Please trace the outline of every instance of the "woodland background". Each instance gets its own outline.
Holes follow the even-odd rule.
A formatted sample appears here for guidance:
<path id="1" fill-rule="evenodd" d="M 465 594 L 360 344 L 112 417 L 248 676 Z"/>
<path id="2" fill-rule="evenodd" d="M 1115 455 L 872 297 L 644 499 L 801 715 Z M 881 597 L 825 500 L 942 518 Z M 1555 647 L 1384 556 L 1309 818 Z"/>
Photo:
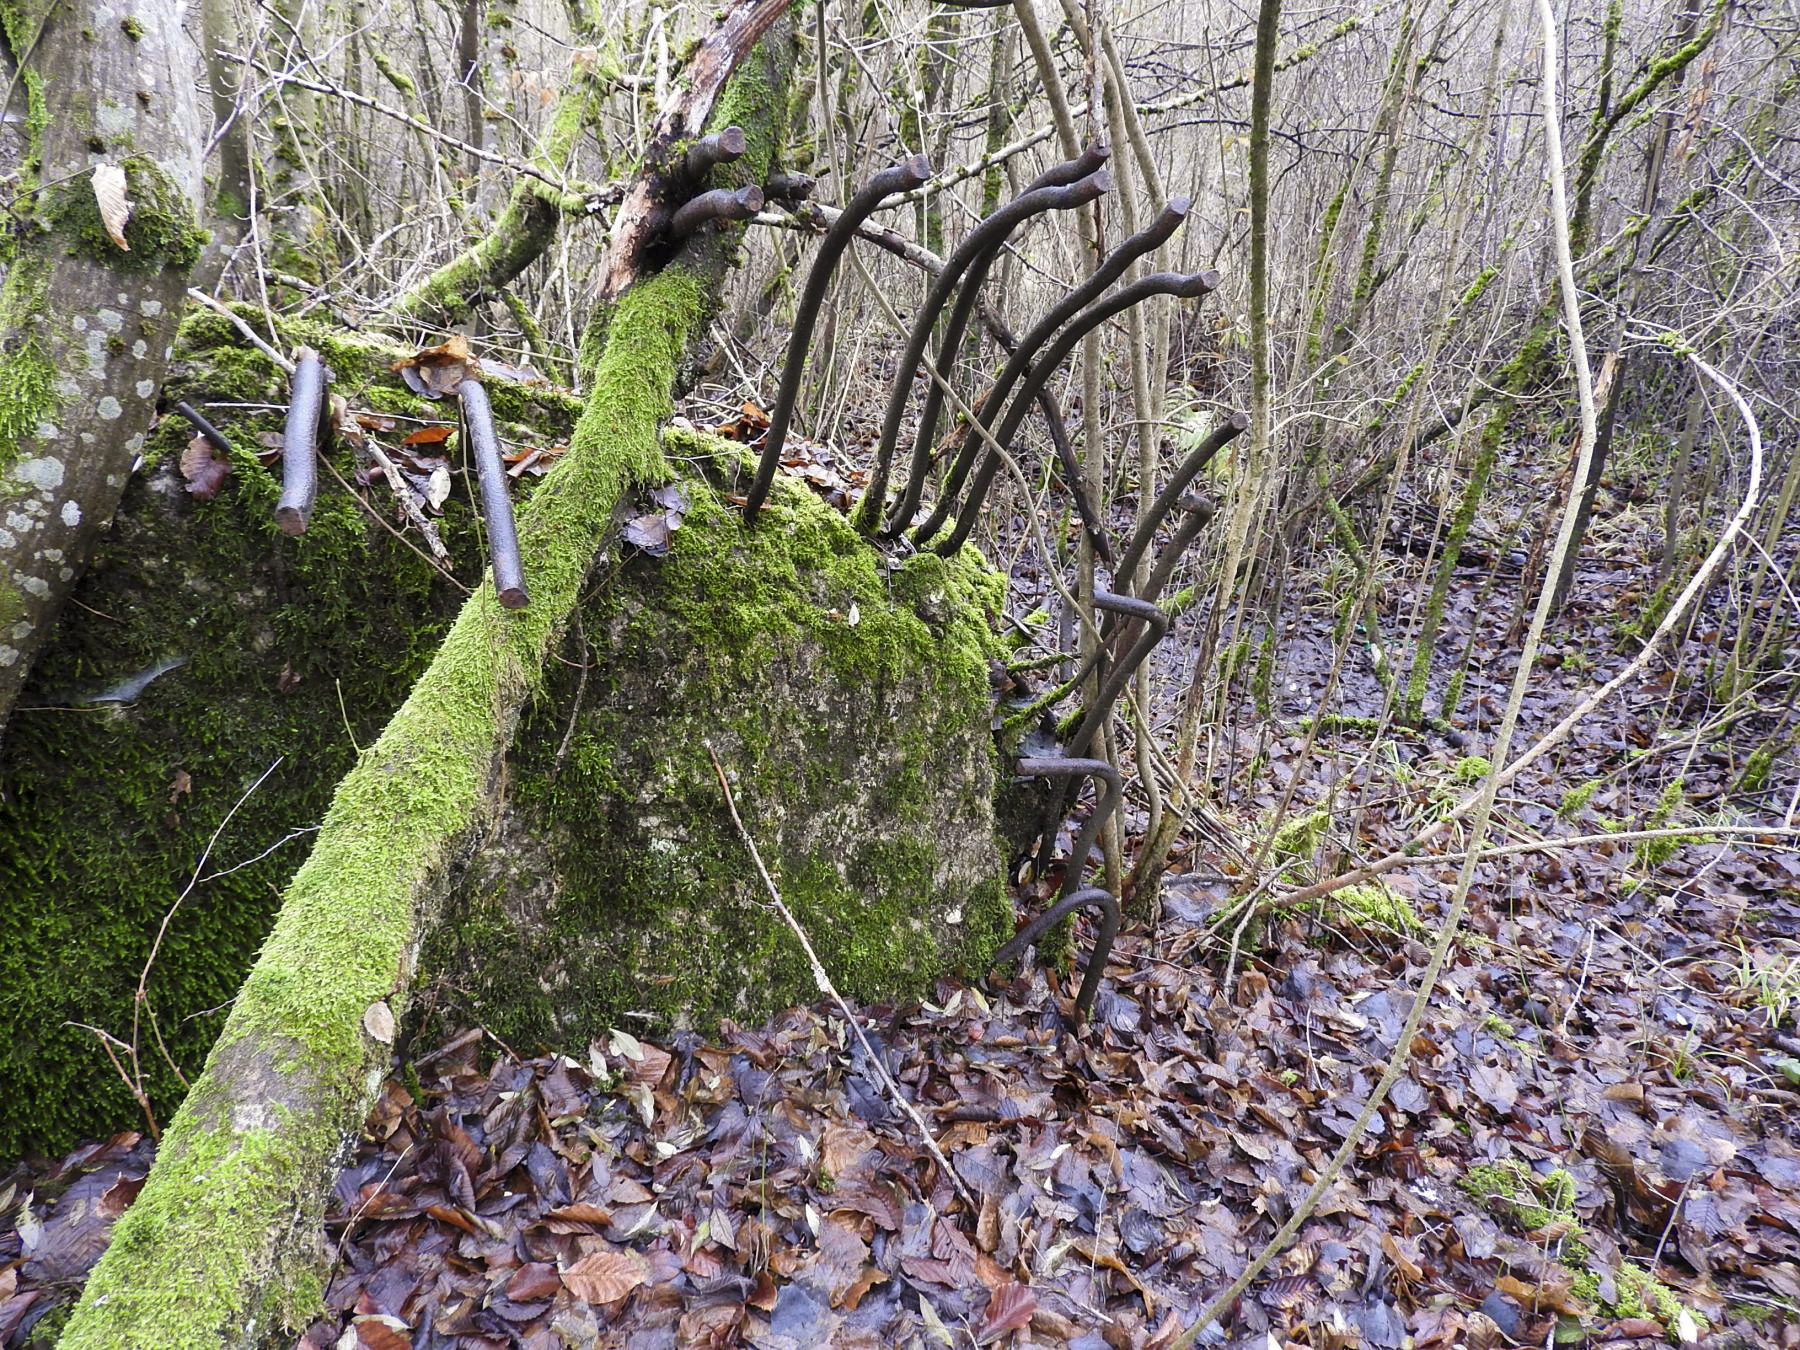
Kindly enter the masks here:
<path id="1" fill-rule="evenodd" d="M 664 1050 L 624 1034 L 580 1064 L 449 1047 L 389 1081 L 336 1195 L 337 1272 L 299 1327 L 309 1345 L 440 1344 L 1174 1343 L 1183 1334 L 1302 1345 L 1697 1341 L 1793 1344 L 1800 1291 L 1800 1162 L 1791 1125 L 1800 1078 L 1796 599 L 1796 121 L 1800 12 L 1737 0 L 1550 7 L 1563 208 L 1547 185 L 1545 26 L 1523 0 L 1243 6 L 1197 1 L 964 9 L 873 3 L 800 9 L 784 167 L 829 206 L 905 154 L 925 153 L 936 174 L 837 277 L 819 319 L 790 465 L 838 506 L 861 491 L 903 334 L 936 263 L 994 206 L 1091 137 L 1109 143 L 1115 190 L 1088 211 L 1036 221 L 1003 257 L 959 366 L 967 389 L 999 364 L 993 328 L 1019 330 L 1174 195 L 1193 205 L 1156 265 L 1221 274 L 1206 301 L 1146 306 L 1106 329 L 1056 381 L 1086 489 L 1111 533 L 1126 534 L 1174 463 L 1238 410 L 1250 423 L 1201 480 L 1219 512 L 1167 589 L 1173 623 L 1106 738 L 1130 786 L 1097 868 L 1132 914 L 1088 1040 L 1063 1015 L 1066 971 L 865 1012 L 907 1095 L 924 1104 L 976 1201 L 957 1197 L 828 1005 Z M 623 191 L 713 12 L 652 4 L 207 2 L 199 12 L 92 5 L 91 23 L 165 59 L 204 154 L 177 280 L 260 311 L 433 344 L 450 332 L 580 398 L 594 377 L 582 337 L 609 275 Z M 0 1181 L 0 1342 L 48 1341 L 149 1162 L 136 1131 Z M 1001 693 L 1025 691 L 1077 646 L 1096 567 L 1040 421 L 1030 421 L 973 537 L 1009 579 L 1008 620 L 1027 639 Z M 751 439 L 772 399 L 819 215 L 773 198 L 744 228 L 724 307 L 695 350 L 681 417 Z M 31 213 L 63 92 L 33 82 L 45 12 L 8 11 L 16 228 L 7 281 L 9 351 L 30 333 Z M 0 423 L 19 441 L 29 370 L 7 374 Z M 1581 507 L 1559 576 L 1558 524 L 1567 499 Z M 1259 1252 L 1278 1263 L 1216 1301 Z M 1573 343 L 1559 236 L 1583 334 Z"/>

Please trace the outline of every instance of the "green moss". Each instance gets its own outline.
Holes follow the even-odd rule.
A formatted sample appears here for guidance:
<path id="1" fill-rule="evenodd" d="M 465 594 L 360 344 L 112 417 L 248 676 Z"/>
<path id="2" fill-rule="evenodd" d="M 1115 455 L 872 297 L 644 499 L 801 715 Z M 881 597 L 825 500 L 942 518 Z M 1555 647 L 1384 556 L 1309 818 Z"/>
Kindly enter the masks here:
<path id="1" fill-rule="evenodd" d="M 176 462 L 193 431 L 174 417 L 156 427 L 120 511 L 74 594 L 78 603 L 40 659 L 0 753 L 0 904 L 10 937 L 0 954 L 0 1078 L 19 1088 L 0 1103 L 0 1156 L 61 1149 L 77 1138 L 108 1133 L 139 1119 L 139 1110 L 80 1021 L 128 1037 L 135 988 L 153 937 L 226 811 L 275 760 L 283 763 L 243 804 L 216 846 L 207 870 L 228 868 L 321 819 L 336 783 L 430 661 L 460 603 L 460 594 L 360 508 L 326 472 L 308 534 L 289 540 L 270 520 L 279 480 L 253 456 L 258 434 L 280 428 L 281 414 L 209 409 L 237 447 L 232 475 L 215 501 L 200 504 L 183 492 Z M 192 1077 L 272 920 L 278 892 L 313 837 L 305 832 L 257 863 L 197 886 L 174 918 L 149 980 L 151 1006 L 177 1063 Z M 167 395 L 193 402 L 267 402 L 284 377 L 222 318 L 207 310 L 182 325 Z M 417 416 L 443 411 L 410 396 L 389 369 L 401 351 L 317 325 L 284 323 L 276 344 L 321 349 L 351 407 L 381 404 Z M 479 576 L 480 557 L 464 494 L 449 499 L 441 530 L 466 583 Z M 174 656 L 187 660 L 127 707 L 80 702 L 131 673 Z M 562 440 L 574 418 L 566 397 L 510 390 L 514 413 Z M 165 1120 L 182 1087 L 154 1051 L 143 1056 L 154 1109 Z M 317 968 L 299 978 L 302 1002 L 318 985 Z M 356 465 L 346 450 L 331 461 L 346 480 Z"/>
<path id="2" fill-rule="evenodd" d="M 1485 779 L 1492 771 L 1492 762 L 1488 758 L 1480 756 L 1468 756 L 1458 760 L 1451 770 L 1451 778 L 1453 782 L 1462 785 L 1471 785 Z"/>
<path id="3" fill-rule="evenodd" d="M 1278 861 L 1305 861 L 1311 858 L 1330 823 L 1331 815 L 1327 809 L 1320 808 L 1306 814 L 1290 818 L 1276 829 L 1270 843 L 1270 856 Z"/>
<path id="4" fill-rule="evenodd" d="M 33 433 L 40 422 L 54 417 L 58 405 L 55 393 L 55 370 L 45 358 L 37 341 L 31 336 L 19 337 L 20 329 L 9 329 L 18 343 L 0 361 L 0 474 L 9 468 L 16 458 L 20 441 Z"/>
<path id="5" fill-rule="evenodd" d="M 132 213 L 123 231 L 130 251 L 120 249 L 105 229 L 92 188 L 85 178 L 48 187 L 40 195 L 40 220 L 55 233 L 69 237 L 71 251 L 86 254 L 121 272 L 149 273 L 167 268 L 186 273 L 196 264 L 209 236 L 196 224 L 193 205 L 151 158 L 133 154 L 122 161 Z"/>
<path id="6" fill-rule="evenodd" d="M 1640 865 L 1647 868 L 1659 867 L 1674 857 L 1684 846 L 1698 841 L 1698 836 L 1669 836 L 1639 840 L 1634 847 L 1634 856 Z M 1646 829 L 1655 830 L 1666 828 L 1674 815 L 1685 803 L 1684 780 L 1678 777 L 1666 785 L 1644 823 Z"/>
<path id="7" fill-rule="evenodd" d="M 1594 779 L 1565 791 L 1557 809 L 1557 816 L 1567 822 L 1584 810 L 1602 785 L 1601 780 Z"/>
<path id="8" fill-rule="evenodd" d="M 1558 1168 L 1541 1177 L 1518 1161 L 1510 1160 L 1471 1167 L 1457 1185 L 1485 1208 L 1510 1219 L 1527 1232 L 1541 1231 L 1557 1224 L 1575 1224 L 1574 1202 L 1577 1192 L 1576 1181 L 1568 1171 Z M 1575 1244 L 1585 1262 L 1587 1248 Z M 1574 1238 L 1579 1225 L 1564 1237 Z"/>
<path id="9" fill-rule="evenodd" d="M 1405 934 L 1424 932 L 1424 926 L 1411 904 L 1379 881 L 1347 886 L 1322 897 L 1319 903 L 1328 918 L 1351 923 L 1361 927 L 1375 927 Z"/>
<path id="10" fill-rule="evenodd" d="M 140 41 L 146 32 L 143 22 L 134 15 L 129 15 L 120 21 L 120 27 L 129 40 L 136 42 Z"/>
<path id="11" fill-rule="evenodd" d="M 960 960 L 978 969 L 1012 926 L 996 847 L 989 878 L 965 896 L 943 890 L 944 783 L 962 784 L 954 809 L 984 820 L 993 788 L 988 667 L 1001 649 L 989 626 L 1000 583 L 971 552 L 950 561 L 924 554 L 886 574 L 883 557 L 803 487 L 783 479 L 751 532 L 706 478 L 685 478 L 689 509 L 666 558 L 631 557 L 605 572 L 583 605 L 582 631 L 607 654 L 582 680 L 583 646 L 571 644 L 522 728 L 509 770 L 516 832 L 494 850 L 423 957 L 441 1014 L 478 1018 L 515 1046 L 570 1046 L 634 1016 L 658 1027 L 755 1018 L 818 996 L 799 946 L 767 908 L 746 851 L 727 817 L 705 744 L 712 744 L 736 779 L 733 793 L 789 904 L 841 990 L 865 1001 L 919 991 Z M 671 432 L 666 447 L 685 461 L 721 443 Z M 736 447 L 719 450 L 726 474 L 745 468 Z"/>

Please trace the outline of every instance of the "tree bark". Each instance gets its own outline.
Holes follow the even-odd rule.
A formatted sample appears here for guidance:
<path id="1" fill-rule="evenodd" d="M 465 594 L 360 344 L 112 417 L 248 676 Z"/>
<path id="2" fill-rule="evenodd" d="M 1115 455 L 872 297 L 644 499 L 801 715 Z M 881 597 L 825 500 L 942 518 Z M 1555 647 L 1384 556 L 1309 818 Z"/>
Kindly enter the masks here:
<path id="1" fill-rule="evenodd" d="M 205 130 L 194 93 L 198 73 L 174 3 L 94 0 L 72 7 L 38 2 L 9 9 L 3 19 L 5 43 L 22 68 L 30 143 L 19 209 L 30 212 L 0 294 L 0 499 L 0 729 L 72 582 L 117 505 L 154 415 L 154 398 L 168 361 L 185 286 L 204 241 L 195 224 Z M 122 171 L 131 211 L 119 246 L 102 219 L 92 175 L 99 165 Z"/>
<path id="2" fill-rule="evenodd" d="M 340 785 L 310 856 L 287 889 L 279 916 L 199 1080 L 169 1127 L 147 1183 L 94 1272 L 61 1343 L 68 1350 L 151 1350 L 261 1343 L 278 1321 L 315 1311 L 323 1256 L 318 1226 L 341 1152 L 357 1131 L 390 1060 L 394 1011 L 403 1011 L 421 943 L 433 928 L 444 896 L 498 807 L 506 748 L 578 598 L 621 495 L 631 484 L 668 476 L 656 430 L 670 410 L 677 366 L 690 338 L 703 332 L 736 251 L 735 230 L 706 227 L 651 271 L 654 220 L 646 211 L 621 219 L 609 260 L 612 294 L 594 323 L 595 379 L 568 451 L 534 494 L 518 525 L 532 603 L 526 610 L 503 611 L 489 579 L 469 599 L 430 667 L 382 734 Z M 783 0 L 761 0 L 731 12 L 700 47 L 685 86 L 658 122 L 658 144 L 700 131 L 713 113 L 758 132 L 740 171 L 761 174 L 781 137 L 793 41 L 784 31 L 759 48 L 751 70 L 720 97 L 728 79 L 783 10 Z M 659 188 L 653 154 L 632 198 L 648 204 Z"/>

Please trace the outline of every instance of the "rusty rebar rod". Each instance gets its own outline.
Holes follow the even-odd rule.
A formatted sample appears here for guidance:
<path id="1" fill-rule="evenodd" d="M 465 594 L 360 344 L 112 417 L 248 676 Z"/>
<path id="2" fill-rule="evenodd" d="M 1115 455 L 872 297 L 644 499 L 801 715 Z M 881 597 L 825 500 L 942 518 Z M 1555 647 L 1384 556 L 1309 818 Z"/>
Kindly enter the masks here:
<path id="1" fill-rule="evenodd" d="M 1085 710 L 1065 750 L 1073 757 L 1085 754 L 1132 676 L 1165 634 L 1169 625 L 1169 616 L 1150 600 L 1097 590 L 1094 599 L 1096 607 L 1124 616 L 1129 623 L 1142 622 L 1145 626 L 1143 633 L 1120 660 L 1114 662 L 1101 684 L 1092 706 Z"/>
<path id="2" fill-rule="evenodd" d="M 1120 243 L 1099 265 L 1090 277 L 1062 298 L 1019 340 L 1000 373 L 981 400 L 976 419 L 982 427 L 991 429 L 1015 383 L 1025 374 L 1035 356 L 1065 322 L 1106 291 L 1131 263 L 1165 242 L 1184 221 L 1192 203 L 1185 197 L 1176 197 L 1166 204 L 1153 223 Z M 970 429 L 944 482 L 938 501 L 911 537 L 916 548 L 923 548 L 942 526 L 952 510 L 968 474 L 985 446 L 979 434 Z M 1085 506 L 1077 470 L 1071 478 L 1070 489 Z M 1071 474 L 1070 463 L 1064 463 L 1065 474 Z"/>
<path id="3" fill-rule="evenodd" d="M 210 446 L 223 453 L 230 453 L 232 448 L 228 439 L 212 423 L 185 401 L 178 401 L 173 406 L 173 410 L 195 427 L 198 432 Z"/>
<path id="4" fill-rule="evenodd" d="M 1026 191 L 982 220 L 950 255 L 920 306 L 894 378 L 877 449 L 864 498 L 852 523 L 871 534 L 880 524 L 885 511 L 887 484 L 904 412 L 932 330 L 956 286 L 976 261 L 1004 240 L 1021 223 L 1032 216 L 1053 209 L 1073 209 L 1112 189 L 1111 173 L 1103 167 L 1071 183 L 1050 185 Z"/>
<path id="5" fill-rule="evenodd" d="M 686 237 L 705 224 L 715 221 L 741 222 L 750 219 L 764 207 L 764 194 L 761 187 L 752 184 L 736 188 L 716 188 L 697 194 L 675 210 L 669 221 L 669 234 L 676 238 Z"/>
<path id="6" fill-rule="evenodd" d="M 970 263 L 958 289 L 940 339 L 938 353 L 932 365 L 936 377 L 928 381 L 903 492 L 886 522 L 885 531 L 890 536 L 904 529 L 917 511 L 926 481 L 937 425 L 946 397 L 946 386 L 953 376 L 963 337 L 987 276 L 1006 240 L 1003 232 L 986 244 Z M 1092 175 L 1102 168 L 1111 153 L 1103 141 L 1092 142 L 1077 158 L 1052 167 L 1026 187 L 1021 196 L 1041 189 L 1094 181 Z"/>
<path id="7" fill-rule="evenodd" d="M 1249 424 L 1248 415 L 1236 410 L 1206 437 L 1185 459 L 1160 492 L 1121 556 L 1115 574 L 1118 585 L 1135 591 L 1134 574 L 1159 526 L 1182 497 L 1191 483 L 1223 447 L 1242 434 Z"/>
<path id="8" fill-rule="evenodd" d="M 813 330 L 834 270 L 860 225 L 886 198 L 921 185 L 931 177 L 930 162 L 922 155 L 917 155 L 879 172 L 854 195 L 826 233 L 802 291 L 784 363 L 780 387 L 764 439 L 757 475 L 745 499 L 744 518 L 746 525 L 752 525 L 771 486 L 785 442 L 806 361 Z"/>
<path id="9" fill-rule="evenodd" d="M 1218 273 L 1209 269 L 1195 274 L 1153 273 L 1088 306 L 1069 323 L 1044 356 L 1033 362 L 1023 384 L 1013 396 L 993 437 L 996 446 L 1008 448 L 1037 392 L 1091 329 L 1153 295 L 1168 294 L 1181 298 L 1196 298 L 1208 293 L 1217 285 Z M 962 546 L 977 521 L 1002 460 L 992 444 L 987 448 L 964 500 L 951 535 L 934 547 L 942 556 L 953 556 Z"/>
<path id="10" fill-rule="evenodd" d="M 995 955 L 992 966 L 999 967 L 1019 958 L 1051 928 L 1082 907 L 1094 909 L 1099 916 L 1099 927 L 1084 970 L 1082 983 L 1075 999 L 1075 1009 L 1078 1021 L 1088 1020 L 1120 923 L 1120 908 L 1117 900 L 1105 888 L 1089 887 L 1066 895 L 1016 933 Z"/>
<path id="11" fill-rule="evenodd" d="M 320 415 L 328 373 L 318 352 L 305 346 L 295 353 L 295 367 L 291 382 L 290 401 L 283 436 L 283 487 L 273 516 L 282 533 L 295 537 L 305 532 L 315 503 L 317 487 L 316 453 Z"/>
<path id="12" fill-rule="evenodd" d="M 1105 823 L 1113 814 L 1122 798 L 1122 781 L 1117 769 L 1104 760 L 1069 756 L 1020 759 L 1017 772 L 1024 777 L 1043 777 L 1064 779 L 1091 778 L 1105 785 L 1095 808 L 1077 839 L 1060 894 L 1065 898 L 1078 885 L 1089 854 Z M 1050 845 L 1053 850 L 1055 821 L 1048 823 Z M 1066 812 L 1059 810 L 1055 819 L 1059 821 Z"/>
<path id="13" fill-rule="evenodd" d="M 1145 602 L 1156 603 L 1180 559 L 1214 517 L 1216 509 L 1212 501 L 1190 494 L 1182 497 L 1178 503 L 1182 518 L 1170 540 L 1158 554 L 1144 585 L 1136 594 Z"/>
<path id="14" fill-rule="evenodd" d="M 697 180 L 702 178 L 716 165 L 736 160 L 746 153 L 748 145 L 747 136 L 741 127 L 734 125 L 700 138 L 689 148 L 685 157 L 686 172 Z"/>
<path id="15" fill-rule="evenodd" d="M 469 448 L 476 465 L 496 596 L 503 607 L 514 610 L 525 607 L 528 601 L 506 475 L 493 425 L 491 406 L 482 384 L 474 378 L 465 377 L 457 387 Z"/>
<path id="16" fill-rule="evenodd" d="M 794 171 L 782 170 L 770 174 L 764 186 L 765 194 L 768 198 L 792 202 L 799 202 L 808 199 L 816 188 L 817 180 L 814 176 Z"/>

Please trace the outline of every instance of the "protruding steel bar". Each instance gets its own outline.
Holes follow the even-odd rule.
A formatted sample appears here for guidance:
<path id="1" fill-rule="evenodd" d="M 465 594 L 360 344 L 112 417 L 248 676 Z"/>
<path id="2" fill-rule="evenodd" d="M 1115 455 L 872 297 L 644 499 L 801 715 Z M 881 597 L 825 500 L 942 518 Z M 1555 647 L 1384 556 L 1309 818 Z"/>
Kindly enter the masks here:
<path id="1" fill-rule="evenodd" d="M 993 428 L 1015 383 L 1025 374 L 1034 356 L 1065 322 L 1098 297 L 1135 261 L 1168 240 L 1185 219 L 1191 203 L 1184 196 L 1170 200 L 1149 227 L 1121 242 L 1100 264 L 1088 279 L 1068 293 L 1030 329 L 1020 341 L 983 399 L 977 419 L 983 427 Z M 933 509 L 912 536 L 915 547 L 922 548 L 938 532 L 954 506 L 969 471 L 986 446 L 979 434 L 970 428 Z M 1071 490 L 1079 494 L 1078 474 L 1071 482 Z"/>
<path id="2" fill-rule="evenodd" d="M 801 201 L 810 197 L 817 185 L 817 179 L 812 175 L 786 170 L 772 173 L 764 185 L 765 194 L 768 198 L 786 201 Z"/>
<path id="3" fill-rule="evenodd" d="M 1120 912 L 1117 900 L 1105 888 L 1089 887 L 1062 897 L 1043 913 L 1032 920 L 1001 948 L 994 958 L 994 966 L 999 967 L 1019 958 L 1051 928 L 1079 909 L 1092 908 L 1099 917 L 1099 928 L 1085 967 L 1082 982 L 1075 1001 L 1077 1020 L 1086 1021 L 1091 1012 L 1120 922 Z"/>
<path id="4" fill-rule="evenodd" d="M 1216 508 L 1212 502 L 1193 494 L 1182 496 L 1178 504 L 1182 518 L 1168 544 L 1159 552 L 1144 585 L 1138 594 L 1143 601 L 1156 603 L 1180 559 L 1214 517 Z"/>
<path id="5" fill-rule="evenodd" d="M 1233 413 L 1207 436 L 1185 459 L 1160 492 L 1121 556 L 1114 575 L 1120 587 L 1136 589 L 1133 576 L 1158 528 L 1186 491 L 1190 484 L 1223 447 L 1240 435 L 1248 427 L 1249 419 L 1242 411 Z"/>
<path id="6" fill-rule="evenodd" d="M 986 217 L 951 254 L 921 304 L 895 376 L 867 489 L 853 523 L 871 534 L 881 522 L 886 505 L 886 489 L 901 422 L 929 336 L 952 291 L 973 264 L 1029 217 L 1053 209 L 1072 209 L 1093 200 L 1112 187 L 1111 175 L 1104 167 L 1070 184 L 1054 184 L 1027 191 Z"/>
<path id="7" fill-rule="evenodd" d="M 185 401 L 178 401 L 173 406 L 174 411 L 190 423 L 207 442 L 211 446 L 223 453 L 228 453 L 232 450 L 229 440 L 212 423 Z"/>
<path id="8" fill-rule="evenodd" d="M 745 524 L 753 524 L 771 485 L 790 424 L 812 334 L 831 276 L 859 226 L 887 197 L 920 186 L 932 176 L 928 159 L 921 154 L 877 173 L 850 201 L 824 236 L 801 295 L 781 377 L 781 384 L 764 439 L 757 475 L 747 495 L 744 511 Z"/>
<path id="9" fill-rule="evenodd" d="M 993 239 L 969 264 L 946 321 L 933 367 L 936 377 L 928 383 L 902 496 L 887 520 L 886 531 L 890 536 L 905 528 L 920 505 L 937 426 L 946 397 L 945 386 L 953 376 L 958 352 L 987 276 L 1005 241 L 1005 233 Z M 1026 187 L 1022 195 L 1048 187 L 1064 186 L 1085 180 L 1103 167 L 1111 152 L 1104 142 L 1096 140 L 1074 159 L 1052 167 Z"/>
<path id="10" fill-rule="evenodd" d="M 1169 294 L 1182 298 L 1202 297 L 1217 285 L 1218 272 L 1209 270 L 1193 274 L 1159 273 L 1148 275 L 1084 309 L 1057 338 L 1045 355 L 1033 363 L 1020 389 L 1013 396 L 993 437 L 999 447 L 1008 447 L 1037 391 L 1063 362 L 1088 331 L 1152 295 Z M 1000 465 L 1000 456 L 988 445 L 950 535 L 935 548 L 943 556 L 953 556 L 962 546 L 975 524 Z"/>
<path id="11" fill-rule="evenodd" d="M 675 211 L 670 219 L 669 233 L 677 238 L 685 237 L 707 223 L 714 221 L 747 221 L 764 207 L 764 194 L 761 187 L 752 184 L 737 188 L 718 188 L 703 192 L 691 198 Z"/>
<path id="12" fill-rule="evenodd" d="M 689 149 L 685 158 L 686 171 L 695 179 L 701 179 L 717 164 L 733 161 L 746 153 L 748 145 L 746 134 L 741 127 L 733 125 L 700 138 Z"/>
<path id="13" fill-rule="evenodd" d="M 1106 785 L 1095 808 L 1077 839 L 1060 894 L 1065 897 L 1077 887 L 1091 850 L 1100 832 L 1117 807 L 1122 797 L 1122 783 L 1118 770 L 1105 761 L 1074 756 L 1022 758 L 1017 765 L 1020 776 L 1069 779 L 1092 778 Z M 1055 819 L 1060 820 L 1065 813 L 1059 810 Z M 1049 828 L 1054 831 L 1054 822 L 1049 822 Z M 1054 847 L 1053 836 L 1049 844 Z"/>
<path id="14" fill-rule="evenodd" d="M 317 486 L 316 455 L 320 415 L 328 373 L 317 351 L 304 347 L 295 353 L 290 400 L 283 437 L 283 488 L 273 515 L 280 531 L 295 537 L 305 532 L 315 503 Z"/>
<path id="15" fill-rule="evenodd" d="M 1095 590 L 1095 606 L 1144 624 L 1146 629 L 1122 658 L 1115 662 L 1103 680 L 1091 707 L 1084 712 L 1082 719 L 1065 749 L 1072 757 L 1085 754 L 1131 677 L 1165 634 L 1169 624 L 1169 616 L 1150 600 Z"/>
<path id="16" fill-rule="evenodd" d="M 457 387 L 470 449 L 475 459 L 496 593 L 503 608 L 517 610 L 528 604 L 506 475 L 494 429 L 490 403 L 480 381 L 466 376 Z"/>

